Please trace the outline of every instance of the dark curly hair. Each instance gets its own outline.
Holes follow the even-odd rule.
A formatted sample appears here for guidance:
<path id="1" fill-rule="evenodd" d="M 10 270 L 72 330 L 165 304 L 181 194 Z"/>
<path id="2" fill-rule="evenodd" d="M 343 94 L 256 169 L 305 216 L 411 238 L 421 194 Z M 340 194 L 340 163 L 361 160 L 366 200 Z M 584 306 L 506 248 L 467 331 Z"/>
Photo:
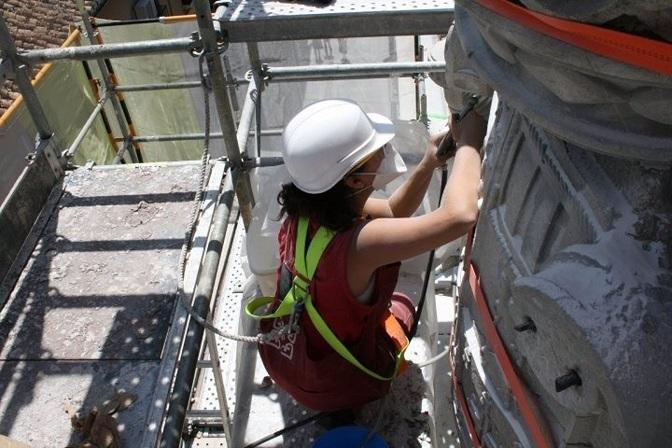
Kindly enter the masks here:
<path id="1" fill-rule="evenodd" d="M 298 188 L 292 183 L 284 184 L 277 198 L 278 202 L 281 206 L 280 219 L 286 214 L 291 217 L 307 216 L 318 221 L 321 225 L 338 232 L 346 230 L 351 227 L 359 216 L 352 197 L 352 191 L 342 180 L 333 187 L 325 192 L 317 194 L 306 193 Z"/>

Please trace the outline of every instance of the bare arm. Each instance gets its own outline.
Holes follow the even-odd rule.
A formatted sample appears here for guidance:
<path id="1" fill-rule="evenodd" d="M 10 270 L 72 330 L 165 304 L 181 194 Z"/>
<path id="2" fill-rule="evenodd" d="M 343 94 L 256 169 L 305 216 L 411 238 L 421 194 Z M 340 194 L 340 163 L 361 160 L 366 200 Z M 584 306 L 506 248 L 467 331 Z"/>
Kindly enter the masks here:
<path id="1" fill-rule="evenodd" d="M 452 129 L 458 145 L 452 170 L 443 194 L 441 207 L 430 213 L 418 217 L 374 219 L 363 226 L 350 250 L 348 269 L 348 280 L 353 293 L 361 292 L 368 282 L 370 277 L 378 267 L 415 256 L 453 240 L 465 234 L 475 223 L 478 211 L 477 206 L 481 161 L 479 151 L 485 131 L 485 120 L 473 112 L 463 119 L 458 128 Z"/>
<path id="2" fill-rule="evenodd" d="M 428 144 L 423 158 L 410 175 L 395 191 L 388 199 L 369 198 L 365 204 L 364 209 L 364 214 L 374 218 L 386 217 L 391 218 L 407 217 L 412 215 L 417 209 L 421 203 L 429 186 L 434 170 L 444 164 L 449 156 L 437 157 L 436 155 L 438 144 L 448 132 L 447 130 L 433 136 Z"/>

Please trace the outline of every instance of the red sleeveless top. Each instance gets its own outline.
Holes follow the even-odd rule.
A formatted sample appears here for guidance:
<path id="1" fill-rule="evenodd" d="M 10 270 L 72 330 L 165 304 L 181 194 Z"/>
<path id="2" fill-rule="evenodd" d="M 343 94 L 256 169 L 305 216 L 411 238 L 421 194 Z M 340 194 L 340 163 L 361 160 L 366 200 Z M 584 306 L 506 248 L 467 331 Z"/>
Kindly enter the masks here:
<path id="1" fill-rule="evenodd" d="M 400 263 L 383 266 L 376 271 L 373 295 L 370 305 L 360 303 L 349 290 L 346 267 L 348 250 L 353 239 L 361 227 L 361 223 L 335 236 L 323 254 L 310 286 L 310 291 L 315 307 L 330 328 L 362 364 L 381 375 L 390 376 L 394 370 L 396 349 L 392 341 L 383 328 L 383 322 L 390 314 L 388 310 L 392 294 L 396 285 Z M 271 378 L 301 404 L 314 410 L 327 411 L 356 407 L 379 398 L 389 391 L 390 381 L 381 381 L 366 374 L 343 358 L 330 347 L 313 325 L 305 311 L 300 320 L 300 331 L 259 345 L 260 356 Z M 297 219 L 287 218 L 279 231 L 279 245 L 281 265 L 278 270 L 278 280 L 275 298 L 270 310 L 276 309 L 294 277 L 294 259 L 297 225 Z M 283 325 L 289 319 L 286 317 L 261 321 L 261 332 L 268 332 Z M 311 221 L 310 229 L 311 237 L 319 226 Z"/>

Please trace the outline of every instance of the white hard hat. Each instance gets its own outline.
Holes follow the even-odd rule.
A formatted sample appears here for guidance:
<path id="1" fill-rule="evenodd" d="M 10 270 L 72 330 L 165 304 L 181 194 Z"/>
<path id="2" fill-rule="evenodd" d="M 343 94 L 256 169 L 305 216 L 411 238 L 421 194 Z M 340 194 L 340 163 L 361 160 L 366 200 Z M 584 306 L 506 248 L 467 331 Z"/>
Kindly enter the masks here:
<path id="1" fill-rule="evenodd" d="M 374 113 L 365 113 L 360 106 L 350 100 L 332 99 L 320 101 L 308 106 L 291 119 L 283 133 L 283 158 L 287 169 L 294 184 L 302 191 L 313 194 L 325 192 L 334 186 L 353 168 L 367 156 L 373 153 L 394 137 L 394 126 L 388 118 Z"/>

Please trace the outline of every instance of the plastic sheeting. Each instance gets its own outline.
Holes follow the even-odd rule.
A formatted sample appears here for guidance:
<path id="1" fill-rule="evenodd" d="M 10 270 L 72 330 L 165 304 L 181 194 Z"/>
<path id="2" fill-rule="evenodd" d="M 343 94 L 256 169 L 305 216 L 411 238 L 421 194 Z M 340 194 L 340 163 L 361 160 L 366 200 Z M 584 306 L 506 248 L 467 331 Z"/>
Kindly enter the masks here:
<path id="1" fill-rule="evenodd" d="M 363 80 L 346 80 L 295 82 L 274 81 L 266 85 L 261 97 L 262 104 L 261 129 L 280 129 L 301 109 L 312 102 L 327 98 L 348 98 L 358 102 L 367 112 L 376 112 L 397 120 L 414 119 L 416 113 L 414 83 L 412 79 L 388 77 Z M 414 59 L 413 37 L 375 37 L 346 39 L 318 39 L 303 41 L 263 42 L 258 44 L 262 61 L 272 66 L 303 66 L 321 64 L 335 64 L 407 61 Z M 202 133 L 206 127 L 203 92 L 201 88 L 125 92 L 123 96 L 138 136 Z M 95 104 L 95 99 L 80 62 L 58 62 L 36 89 L 63 150 L 71 143 Z M 200 80 L 198 58 L 185 53 L 153 55 L 113 59 L 111 63 L 120 86 Z M 4 197 L 25 164 L 23 157 L 32 150 L 35 130 L 23 105 L 0 134 L 0 164 L 3 168 L 0 197 Z M 104 43 L 125 42 L 187 36 L 197 28 L 195 23 L 141 24 L 99 28 Z M 148 143 L 140 143 L 144 162 L 198 159 L 203 149 L 203 140 Z M 99 164 L 111 163 L 115 153 L 99 117 L 88 133 L 74 161 L 77 165 L 92 160 Z M 243 79 L 250 66 L 247 49 L 244 44 L 232 44 L 222 55 L 228 62 L 236 79 Z M 281 144 L 280 136 L 264 136 L 261 140 L 261 155 L 278 155 Z M 236 86 L 232 103 L 237 114 L 242 106 L 247 88 L 246 82 Z M 120 138 L 121 133 L 109 100 L 105 108 L 115 138 Z M 226 156 L 222 138 L 210 141 L 210 150 L 213 157 Z M 210 98 L 211 133 L 220 132 L 214 98 Z M 102 78 L 94 61 L 89 61 L 94 78 Z M 248 145 L 250 153 L 256 151 L 252 138 Z"/>
<path id="2" fill-rule="evenodd" d="M 283 127 L 295 113 L 312 102 L 331 97 L 342 97 L 356 100 L 366 111 L 379 113 L 394 118 L 415 118 L 415 96 L 412 79 L 380 78 L 379 79 L 299 82 L 271 81 L 262 94 L 262 129 L 275 129 Z M 264 42 L 258 44 L 261 61 L 272 66 L 292 66 L 413 60 L 413 38 L 378 37 L 351 39 L 319 39 L 304 41 Z M 199 87 L 190 89 L 128 92 L 124 95 L 138 135 L 161 135 L 181 133 L 203 133 L 205 120 L 203 92 Z M 114 59 L 113 66 L 121 85 L 192 81 L 199 80 L 198 59 L 186 53 Z M 177 23 L 173 24 L 147 24 L 100 28 L 105 43 L 166 38 L 187 36 L 196 29 L 196 23 Z M 144 161 L 192 159 L 200 157 L 203 143 L 199 141 L 179 142 L 142 143 Z M 232 43 L 221 57 L 228 59 L 234 78 L 241 80 L 250 67 L 246 45 Z M 264 136 L 262 140 L 262 152 L 266 155 L 279 154 L 280 137 Z M 233 107 L 238 110 L 242 108 L 247 88 L 246 82 L 236 86 Z M 210 145 L 214 157 L 226 155 L 222 140 L 213 140 Z M 212 132 L 221 132 L 212 96 L 210 106 Z"/>
<path id="3" fill-rule="evenodd" d="M 59 150 L 64 150 L 70 145 L 87 119 L 97 102 L 92 91 L 81 62 L 73 62 L 55 63 L 35 87 L 38 97 L 57 140 Z M 23 101 L 11 114 L 0 130 L 0 202 L 3 201 L 15 181 L 26 165 L 25 157 L 34 150 L 37 133 L 35 125 Z M 85 137 L 73 162 L 77 164 L 83 164 L 90 159 L 102 164 L 111 162 L 115 154 L 100 116 Z"/>
<path id="4" fill-rule="evenodd" d="M 130 92 L 122 93 L 138 136 L 192 133 L 204 133 L 204 114 L 197 114 L 198 110 L 203 110 L 203 96 L 200 88 Z M 138 57 L 116 58 L 111 62 L 120 86 L 130 85 L 179 82 L 198 80 L 198 59 L 186 54 L 168 54 L 146 55 Z M 188 35 L 197 28 L 195 23 L 169 25 L 157 23 L 98 28 L 104 44 L 162 39 Z M 140 143 L 143 162 L 199 159 L 204 143 L 197 141 L 175 141 L 176 142 Z M 219 131 L 219 127 L 213 127 L 213 132 Z M 196 103 L 200 104 L 200 109 L 196 109 Z M 190 95 L 190 90 L 196 92 Z"/>

